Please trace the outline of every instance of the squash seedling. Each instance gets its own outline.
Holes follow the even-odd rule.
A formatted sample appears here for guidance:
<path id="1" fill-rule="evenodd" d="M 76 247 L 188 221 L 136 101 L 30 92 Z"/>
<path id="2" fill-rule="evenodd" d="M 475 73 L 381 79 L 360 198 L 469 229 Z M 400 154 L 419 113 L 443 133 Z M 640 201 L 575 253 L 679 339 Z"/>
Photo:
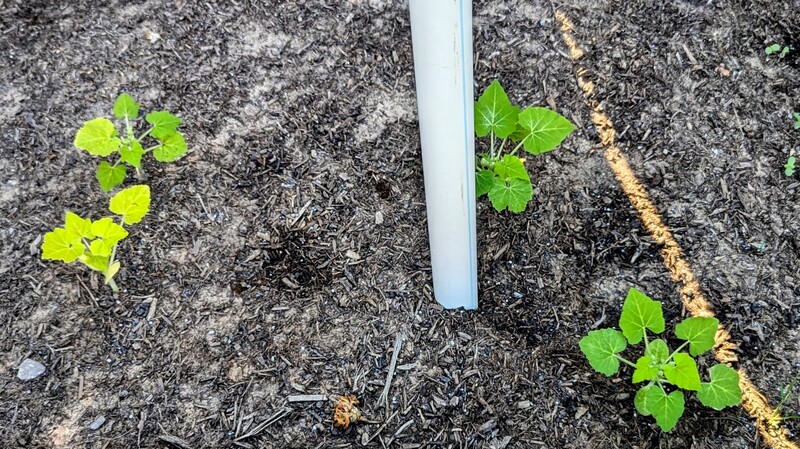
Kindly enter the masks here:
<path id="1" fill-rule="evenodd" d="M 116 127 L 110 120 L 101 117 L 85 122 L 76 134 L 74 145 L 92 155 L 107 158 L 100 163 L 95 176 L 106 193 L 124 181 L 127 173 L 126 164 L 135 168 L 137 175 L 140 175 L 142 157 L 146 154 L 152 152 L 155 159 L 160 162 L 173 162 L 186 153 L 187 147 L 184 137 L 176 128 L 182 123 L 180 118 L 166 111 L 157 111 L 147 114 L 145 121 L 150 124 L 149 128 L 137 137 L 134 132 L 133 123 L 139 116 L 139 105 L 128 93 L 121 93 L 113 106 L 114 117 L 124 122 L 124 133 L 121 137 Z M 147 137 L 154 139 L 156 144 L 146 148 L 142 144 Z"/>
<path id="2" fill-rule="evenodd" d="M 632 383 L 648 382 L 635 395 L 634 404 L 637 411 L 644 416 L 653 416 L 658 426 L 665 432 L 672 430 L 684 411 L 685 398 L 682 390 L 695 391 L 697 399 L 703 404 L 716 410 L 740 404 L 741 400 L 738 372 L 725 364 L 717 364 L 709 369 L 710 382 L 702 382 L 694 357 L 700 355 L 713 348 L 719 323 L 716 318 L 694 317 L 684 320 L 675 326 L 675 336 L 684 342 L 672 352 L 664 339 L 649 340 L 647 330 L 655 334 L 661 334 L 665 329 L 661 303 L 653 300 L 635 288 L 631 288 L 624 302 L 619 322 L 620 331 L 610 328 L 591 331 L 579 341 L 580 348 L 594 369 L 607 376 L 616 375 L 621 362 L 633 368 Z M 618 354 L 629 346 L 644 341 L 644 354 L 634 363 Z M 681 351 L 688 346 L 688 353 Z"/>
<path id="3" fill-rule="evenodd" d="M 149 210 L 150 200 L 150 188 L 146 185 L 137 185 L 122 190 L 111 198 L 109 204 L 110 211 L 118 216 L 116 221 L 108 216 L 95 221 L 85 218 L 67 210 L 64 228 L 57 228 L 45 234 L 41 245 L 42 253 L 41 257 L 45 260 L 57 260 L 69 263 L 77 261 L 104 275 L 105 282 L 116 295 L 119 290 L 113 278 L 120 271 L 121 263 L 116 259 L 118 245 L 129 233 L 122 225 L 131 225 L 140 222 Z"/>
<path id="4" fill-rule="evenodd" d="M 476 196 L 487 195 L 494 208 L 499 212 L 506 209 L 516 213 L 524 211 L 533 194 L 533 186 L 524 165 L 524 161 L 516 155 L 520 148 L 533 155 L 537 155 L 553 150 L 574 130 L 574 125 L 561 115 L 549 109 L 540 107 L 529 107 L 522 110 L 517 106 L 513 106 L 498 80 L 494 80 L 479 98 L 474 107 L 475 130 L 477 137 L 489 137 L 488 152 L 480 153 L 476 169 Z M 517 145 L 505 153 L 506 145 L 509 140 Z M 497 146 L 498 139 L 502 139 L 501 143 Z"/>
<path id="5" fill-rule="evenodd" d="M 796 158 L 794 156 L 790 156 L 787 160 L 786 164 L 784 165 L 785 173 L 786 176 L 789 177 L 793 176 L 795 169 Z"/>
<path id="6" fill-rule="evenodd" d="M 768 55 L 777 54 L 779 58 L 783 59 L 787 55 L 790 50 L 790 47 L 781 45 L 777 43 L 773 43 L 773 44 L 765 48 L 765 53 Z"/>

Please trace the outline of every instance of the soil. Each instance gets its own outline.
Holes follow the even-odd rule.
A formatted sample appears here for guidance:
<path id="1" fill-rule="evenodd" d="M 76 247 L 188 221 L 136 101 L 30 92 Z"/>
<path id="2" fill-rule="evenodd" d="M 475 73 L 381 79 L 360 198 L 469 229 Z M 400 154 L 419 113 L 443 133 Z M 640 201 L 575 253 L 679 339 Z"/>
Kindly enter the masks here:
<path id="1" fill-rule="evenodd" d="M 386 0 L 256 2 L 184 1 L 115 2 L 0 0 L 0 375 L 0 438 L 8 448 L 331 448 L 335 447 L 554 448 L 762 448 L 752 420 L 739 407 L 714 412 L 689 399 L 684 417 L 669 435 L 634 411 L 628 372 L 609 379 L 592 371 L 576 344 L 589 329 L 615 325 L 626 290 L 633 285 L 664 302 L 669 327 L 684 317 L 677 286 L 669 277 L 658 250 L 607 166 L 554 14 L 558 8 L 571 18 L 585 55 L 581 61 L 598 81 L 597 95 L 617 129 L 621 148 L 679 242 L 721 320 L 739 346 L 740 365 L 773 404 L 800 368 L 799 230 L 798 181 L 784 176 L 782 166 L 800 139 L 790 114 L 800 110 L 800 7 L 797 2 L 741 1 L 476 1 L 474 6 L 476 91 L 499 77 L 515 103 L 544 106 L 551 100 L 578 128 L 559 150 L 527 160 L 537 194 L 523 215 L 496 214 L 484 199 L 478 203 L 480 310 L 442 311 L 432 296 L 407 6 Z M 174 164 L 145 162 L 153 197 L 150 213 L 121 248 L 118 299 L 95 276 L 76 266 L 40 261 L 41 235 L 61 222 L 65 210 L 96 218 L 106 215 L 107 198 L 94 179 L 96 160 L 72 147 L 73 135 L 84 121 L 109 114 L 114 97 L 125 90 L 147 110 L 167 109 L 181 116 L 191 153 Z M 289 396 L 356 394 L 367 417 L 383 424 L 358 424 L 343 432 L 332 427 L 332 401 L 288 402 Z M 17 366 L 27 356 L 45 364 L 47 373 L 34 381 L 17 380 Z M 793 46 L 784 60 L 763 52 L 773 41 Z M 387 398 L 381 398 L 399 335 L 400 348 Z M 783 405 L 796 413 L 800 408 L 796 395 Z M 88 428 L 100 415 L 106 420 L 96 431 Z M 800 428 L 788 421 L 794 438 Z"/>

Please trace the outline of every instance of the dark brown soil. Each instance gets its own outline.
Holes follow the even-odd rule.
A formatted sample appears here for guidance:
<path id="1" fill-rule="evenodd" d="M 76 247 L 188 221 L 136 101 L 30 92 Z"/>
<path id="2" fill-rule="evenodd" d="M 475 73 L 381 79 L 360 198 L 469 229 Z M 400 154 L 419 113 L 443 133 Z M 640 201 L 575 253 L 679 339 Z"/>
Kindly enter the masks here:
<path id="1" fill-rule="evenodd" d="M 791 129 L 791 113 L 800 110 L 800 8 L 796 2 L 520 1 L 475 1 L 476 84 L 479 89 L 499 77 L 516 103 L 546 105 L 548 96 L 579 128 L 558 151 L 528 160 L 537 196 L 523 215 L 496 214 L 483 200 L 478 204 L 480 311 L 443 311 L 432 298 L 407 6 L 386 0 L 251 2 L 49 2 L 0 0 L 0 353 L 0 441 L 8 448 L 284 448 L 382 447 L 505 448 L 761 448 L 753 423 L 738 407 L 716 413 L 689 399 L 684 418 L 670 435 L 634 412 L 629 373 L 610 379 L 591 371 L 576 343 L 590 329 L 615 324 L 625 292 L 634 285 L 663 302 L 670 324 L 682 319 L 678 289 L 606 163 L 553 14 L 557 7 L 573 18 L 586 65 L 598 81 L 598 96 L 616 127 L 622 149 L 684 249 L 706 293 L 740 348 L 741 365 L 773 404 L 800 367 L 799 233 L 798 182 L 783 175 L 782 165 L 800 140 L 800 131 Z M 96 218 L 106 215 L 107 198 L 94 181 L 95 160 L 71 146 L 82 121 L 109 114 L 113 99 L 125 90 L 150 110 L 166 108 L 182 116 L 191 154 L 169 166 L 146 161 L 153 198 L 151 211 L 120 250 L 119 299 L 84 269 L 40 260 L 40 236 L 62 221 L 65 209 Z M 292 394 L 357 395 L 368 418 L 386 423 L 332 429 L 332 401 L 287 402 Z M 17 366 L 26 356 L 44 363 L 48 373 L 29 383 L 16 379 Z M 404 336 L 388 398 L 381 400 L 398 333 Z M 763 48 L 774 41 L 794 46 L 786 59 L 765 56 Z M 101 414 L 107 421 L 98 431 L 87 428 Z M 784 406 L 800 411 L 796 397 Z"/>

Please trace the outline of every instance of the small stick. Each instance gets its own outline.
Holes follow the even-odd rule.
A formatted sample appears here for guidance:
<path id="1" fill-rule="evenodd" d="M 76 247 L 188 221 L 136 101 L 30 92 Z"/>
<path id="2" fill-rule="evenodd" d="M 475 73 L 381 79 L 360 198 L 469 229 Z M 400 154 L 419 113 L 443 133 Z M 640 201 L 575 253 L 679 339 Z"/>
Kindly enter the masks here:
<path id="1" fill-rule="evenodd" d="M 402 345 L 405 336 L 403 332 L 399 331 L 396 336 L 394 350 L 388 371 L 388 373 L 384 388 L 377 402 L 378 407 L 382 404 L 388 409 L 388 396 L 395 371 L 398 358 Z"/>
<path id="2" fill-rule="evenodd" d="M 323 401 L 327 399 L 326 395 L 316 394 L 306 394 L 304 395 L 291 395 L 287 397 L 288 402 L 292 403 L 297 402 L 312 402 Z"/>

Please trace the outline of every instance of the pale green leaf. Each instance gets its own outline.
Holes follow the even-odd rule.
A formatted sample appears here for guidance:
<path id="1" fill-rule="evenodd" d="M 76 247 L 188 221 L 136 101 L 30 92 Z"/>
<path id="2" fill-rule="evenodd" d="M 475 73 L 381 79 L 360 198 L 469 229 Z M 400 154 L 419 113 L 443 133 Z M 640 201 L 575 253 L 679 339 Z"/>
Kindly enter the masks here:
<path id="1" fill-rule="evenodd" d="M 85 248 L 81 241 L 80 235 L 70 232 L 63 228 L 55 228 L 54 230 L 45 234 L 43 240 L 41 247 L 42 251 L 42 259 L 49 260 L 59 260 L 68 263 L 75 261 L 84 253 Z"/>
<path id="2" fill-rule="evenodd" d="M 551 150 L 557 147 L 574 129 L 574 125 L 561 115 L 547 108 L 535 107 L 528 107 L 519 113 L 519 123 L 522 128 L 526 130 L 523 142 L 526 151 L 532 154 L 537 155 Z"/>
<path id="3" fill-rule="evenodd" d="M 648 388 L 644 394 L 645 409 L 652 414 L 662 431 L 668 432 L 673 429 L 677 422 L 684 412 L 684 394 L 680 391 L 675 391 L 668 395 L 659 387 L 655 387 Z"/>
<path id="4" fill-rule="evenodd" d="M 688 390 L 699 391 L 701 386 L 698 369 L 694 360 L 691 356 L 685 353 L 679 353 L 674 356 L 673 361 L 664 366 L 664 375 L 668 381 L 680 388 Z"/>
<path id="5" fill-rule="evenodd" d="M 651 414 L 646 406 L 646 399 L 645 401 L 647 391 L 652 388 L 660 388 L 654 385 L 646 385 L 639 389 L 635 395 L 634 402 L 635 407 L 638 412 L 643 416 L 650 416 Z"/>
<path id="6" fill-rule="evenodd" d="M 648 344 L 645 354 L 649 356 L 656 363 L 660 365 L 666 362 L 669 357 L 670 353 L 669 347 L 665 341 L 661 339 L 656 339 Z"/>
<path id="7" fill-rule="evenodd" d="M 515 178 L 525 180 L 529 182 L 531 181 L 522 161 L 518 157 L 511 155 L 505 155 L 503 159 L 495 164 L 494 171 L 501 179 Z"/>
<path id="8" fill-rule="evenodd" d="M 129 225 L 138 223 L 146 215 L 149 210 L 150 200 L 150 188 L 146 185 L 136 185 L 120 191 L 110 200 L 109 209 L 114 213 L 122 216 L 124 223 Z"/>
<path id="9" fill-rule="evenodd" d="M 519 115 L 519 108 L 511 104 L 499 81 L 494 80 L 487 88 L 475 104 L 474 109 L 475 130 L 478 137 L 483 137 L 490 134 L 493 129 L 495 135 L 500 138 L 505 138 L 511 135 L 516 128 L 518 113 Z"/>
<path id="10" fill-rule="evenodd" d="M 119 272 L 121 265 L 119 261 L 114 261 L 114 263 L 110 265 L 104 274 L 105 274 L 105 284 L 110 284 L 114 276 Z"/>
<path id="11" fill-rule="evenodd" d="M 715 336 L 720 322 L 715 318 L 697 317 L 693 317 L 684 320 L 676 326 L 675 333 L 678 338 L 688 341 L 690 345 L 690 355 L 696 356 L 712 349 L 715 343 Z"/>
<path id="12" fill-rule="evenodd" d="M 156 160 L 160 162 L 171 162 L 179 158 L 186 153 L 187 147 L 183 135 L 179 132 L 175 131 L 160 139 L 161 145 L 157 147 L 153 150 L 153 155 Z"/>
<path id="13" fill-rule="evenodd" d="M 109 256 L 102 256 L 87 254 L 81 258 L 81 262 L 82 262 L 90 268 L 97 271 L 105 272 L 108 268 L 109 260 Z"/>
<path id="14" fill-rule="evenodd" d="M 638 344 L 642 339 L 646 328 L 657 334 L 663 332 L 665 327 L 661 303 L 651 299 L 635 288 L 631 288 L 624 303 L 619 323 L 622 331 L 625 336 L 631 344 Z"/>
<path id="15" fill-rule="evenodd" d="M 739 385 L 739 376 L 737 371 L 724 364 L 717 364 L 709 369 L 710 382 L 705 382 L 701 384 L 700 390 L 697 394 L 697 398 L 705 405 L 716 410 L 721 410 L 726 407 L 738 405 L 741 401 L 742 394 Z"/>
<path id="16" fill-rule="evenodd" d="M 495 181 L 496 175 L 493 171 L 484 169 L 477 172 L 476 175 L 476 196 L 479 197 L 489 192 L 493 186 Z"/>
<path id="17" fill-rule="evenodd" d="M 91 225 L 92 223 L 90 219 L 84 219 L 72 212 L 66 211 L 65 228 L 68 232 L 83 238 L 91 239 L 95 238 L 91 231 Z"/>
<path id="18" fill-rule="evenodd" d="M 93 155 L 105 157 L 118 150 L 121 143 L 120 139 L 117 137 L 118 133 L 112 122 L 104 118 L 97 118 L 86 122 L 79 130 L 75 137 L 74 144 L 77 148 L 85 150 Z"/>
<path id="19" fill-rule="evenodd" d="M 141 160 L 144 153 L 142 146 L 137 140 L 133 140 L 128 144 L 122 144 L 119 150 L 120 156 L 120 161 L 127 163 L 133 167 L 140 168 L 141 164 Z"/>
<path id="20" fill-rule="evenodd" d="M 113 247 L 108 245 L 103 239 L 96 239 L 91 242 L 89 250 L 91 256 L 95 256 L 110 257 Z"/>
<path id="21" fill-rule="evenodd" d="M 113 107 L 114 116 L 121 120 L 127 117 L 130 119 L 134 119 L 138 117 L 139 111 L 139 105 L 128 93 L 122 93 L 117 98 Z"/>
<path id="22" fill-rule="evenodd" d="M 639 358 L 636 363 L 636 367 L 633 375 L 632 382 L 635 384 L 647 380 L 653 380 L 657 378 L 660 366 L 649 356 L 646 355 Z"/>
<path id="23" fill-rule="evenodd" d="M 110 165 L 107 161 L 102 161 L 98 167 L 96 174 L 96 177 L 102 189 L 106 192 L 108 192 L 123 182 L 126 176 L 126 168 L 122 163 L 115 166 Z"/>
<path id="24" fill-rule="evenodd" d="M 614 355 L 625 350 L 627 345 L 624 337 L 621 332 L 613 329 L 601 329 L 592 331 L 580 340 L 579 345 L 581 350 L 587 358 L 591 366 L 597 371 L 607 376 L 615 375 L 619 368 L 619 359 Z"/>
<path id="25" fill-rule="evenodd" d="M 128 232 L 123 227 L 116 223 L 110 218 L 107 217 L 93 222 L 91 229 L 92 231 L 98 239 L 102 239 L 109 247 L 113 247 L 118 242 L 128 236 Z"/>
<path id="26" fill-rule="evenodd" d="M 494 179 L 494 184 L 488 194 L 494 208 L 499 212 L 507 208 L 512 212 L 518 213 L 524 211 L 528 202 L 532 199 L 533 193 L 533 189 L 530 181 L 516 178 L 511 178 L 504 181 L 498 177 Z"/>
<path id="27" fill-rule="evenodd" d="M 158 139 L 162 139 L 175 131 L 182 122 L 180 118 L 166 111 L 154 111 L 146 115 L 146 121 L 152 125 L 153 127 L 150 133 L 152 136 Z"/>

